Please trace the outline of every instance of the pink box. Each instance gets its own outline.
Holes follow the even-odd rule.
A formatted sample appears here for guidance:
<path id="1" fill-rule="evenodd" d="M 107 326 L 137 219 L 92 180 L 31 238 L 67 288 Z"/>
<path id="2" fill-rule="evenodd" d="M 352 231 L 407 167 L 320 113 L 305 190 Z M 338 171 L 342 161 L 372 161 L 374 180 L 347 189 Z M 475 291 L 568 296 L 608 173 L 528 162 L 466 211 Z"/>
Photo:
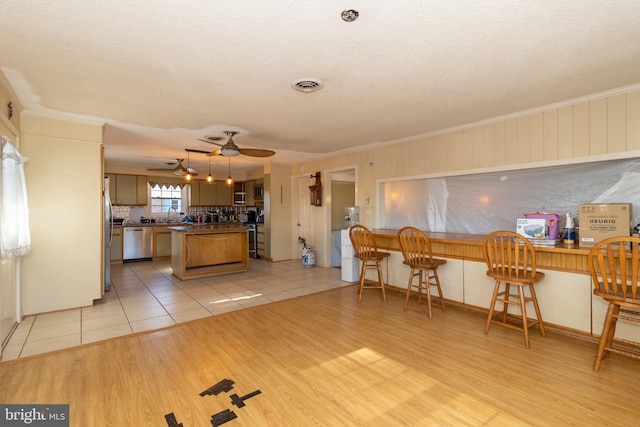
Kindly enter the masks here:
<path id="1" fill-rule="evenodd" d="M 525 213 L 524 216 L 528 219 L 543 219 L 547 221 L 549 225 L 548 229 L 548 233 L 545 237 L 546 240 L 557 240 L 559 237 L 560 216 L 557 214 L 541 213 L 534 212 L 530 213 Z"/>

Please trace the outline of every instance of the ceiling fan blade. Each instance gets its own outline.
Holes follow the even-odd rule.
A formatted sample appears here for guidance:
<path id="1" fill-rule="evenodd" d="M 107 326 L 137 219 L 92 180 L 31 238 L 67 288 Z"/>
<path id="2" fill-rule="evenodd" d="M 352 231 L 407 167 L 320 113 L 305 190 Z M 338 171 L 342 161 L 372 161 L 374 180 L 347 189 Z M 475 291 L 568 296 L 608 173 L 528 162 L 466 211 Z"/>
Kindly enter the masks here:
<path id="1" fill-rule="evenodd" d="M 274 151 L 270 150 L 263 149 L 241 148 L 239 150 L 241 154 L 253 157 L 268 157 L 272 156 L 276 154 Z"/>
<path id="2" fill-rule="evenodd" d="M 210 156 L 216 156 L 221 155 L 221 149 L 218 149 L 208 153 L 207 155 Z"/>
<path id="3" fill-rule="evenodd" d="M 184 151 L 196 153 L 209 154 L 210 152 L 210 151 L 194 149 L 190 149 L 188 148 Z"/>
<path id="4" fill-rule="evenodd" d="M 220 144 L 210 140 L 204 139 L 197 139 L 200 141 L 215 145 L 222 147 L 223 145 L 224 144 Z"/>
<path id="5" fill-rule="evenodd" d="M 147 171 L 172 171 L 175 169 L 173 168 L 148 168 Z"/>

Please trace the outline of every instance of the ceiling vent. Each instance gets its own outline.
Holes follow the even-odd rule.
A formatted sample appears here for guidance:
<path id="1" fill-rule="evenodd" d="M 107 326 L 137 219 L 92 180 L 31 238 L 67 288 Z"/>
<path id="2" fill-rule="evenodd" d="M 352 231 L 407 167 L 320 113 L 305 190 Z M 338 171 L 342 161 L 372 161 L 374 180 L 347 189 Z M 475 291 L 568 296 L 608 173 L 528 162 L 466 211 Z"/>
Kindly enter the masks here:
<path id="1" fill-rule="evenodd" d="M 304 93 L 308 93 L 320 90 L 324 86 L 319 80 L 312 78 L 304 78 L 296 80 L 292 83 L 292 87 L 296 90 Z"/>
<path id="2" fill-rule="evenodd" d="M 218 136 L 208 135 L 204 137 L 207 140 L 213 142 L 222 141 L 220 140 L 226 139 L 226 138 Z"/>

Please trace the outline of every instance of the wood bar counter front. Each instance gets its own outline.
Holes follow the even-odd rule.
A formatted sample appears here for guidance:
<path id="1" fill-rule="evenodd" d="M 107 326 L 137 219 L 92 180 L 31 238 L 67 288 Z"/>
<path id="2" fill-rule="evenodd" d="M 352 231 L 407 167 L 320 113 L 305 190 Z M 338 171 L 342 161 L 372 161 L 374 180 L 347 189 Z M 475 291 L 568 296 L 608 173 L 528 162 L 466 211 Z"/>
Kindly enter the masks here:
<path id="1" fill-rule="evenodd" d="M 249 263 L 248 250 L 248 229 L 240 224 L 216 224 L 214 225 L 196 225 L 169 227 L 172 233 L 172 252 L 171 264 L 174 275 L 183 280 L 247 271 Z"/>
<path id="2" fill-rule="evenodd" d="M 535 246 L 537 266 L 539 270 L 545 272 L 545 278 L 535 288 L 545 324 L 563 333 L 584 337 L 597 336 L 601 334 L 603 322 L 606 314 L 607 305 L 601 298 L 593 296 L 591 280 L 589 274 L 587 259 L 590 249 L 560 244 L 554 246 Z M 434 257 L 447 258 L 447 264 L 439 267 L 439 276 L 445 300 L 472 308 L 488 309 L 494 284 L 493 279 L 487 276 L 482 246 L 484 235 L 457 233 L 424 232 L 430 240 Z M 378 248 L 391 252 L 385 265 L 386 283 L 392 287 L 407 289 L 409 270 L 403 263 L 396 229 L 372 229 Z M 640 341 L 640 326 L 620 323 L 615 337 Z"/>

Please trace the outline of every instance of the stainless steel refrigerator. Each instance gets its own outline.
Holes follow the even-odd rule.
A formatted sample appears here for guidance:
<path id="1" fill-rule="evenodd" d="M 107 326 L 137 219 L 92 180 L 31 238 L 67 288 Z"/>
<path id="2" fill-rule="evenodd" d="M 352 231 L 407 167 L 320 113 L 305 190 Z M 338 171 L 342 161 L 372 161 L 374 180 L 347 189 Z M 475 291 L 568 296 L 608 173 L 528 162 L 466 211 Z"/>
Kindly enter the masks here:
<path id="1" fill-rule="evenodd" d="M 113 222 L 112 207 L 109 190 L 110 186 L 109 177 L 104 177 L 103 200 L 103 260 L 103 269 L 104 273 L 103 282 L 103 287 L 104 291 L 110 290 L 111 282 L 110 266 L 111 260 L 111 247 L 113 235 Z"/>

